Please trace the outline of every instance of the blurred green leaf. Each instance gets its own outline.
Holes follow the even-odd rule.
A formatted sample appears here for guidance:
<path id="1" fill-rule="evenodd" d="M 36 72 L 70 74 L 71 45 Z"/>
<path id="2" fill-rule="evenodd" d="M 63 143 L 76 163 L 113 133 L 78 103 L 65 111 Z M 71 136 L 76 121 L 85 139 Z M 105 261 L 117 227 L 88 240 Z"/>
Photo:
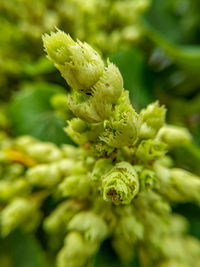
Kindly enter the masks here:
<path id="1" fill-rule="evenodd" d="M 145 14 L 145 16 L 149 24 L 150 24 L 157 30 L 162 34 L 164 34 L 166 38 L 170 40 L 176 42 L 181 40 L 183 36 L 183 32 L 177 16 L 175 16 L 172 12 L 173 7 L 169 0 L 164 0 L 166 1 L 160 0 L 152 0 L 151 3 L 150 7 Z"/>
<path id="2" fill-rule="evenodd" d="M 33 63 L 26 63 L 23 65 L 22 66 L 22 71 L 25 75 L 32 76 L 36 76 L 41 74 L 50 73 L 55 70 L 54 66 L 51 61 L 50 61 L 45 57 L 41 57 L 40 59 Z"/>
<path id="3" fill-rule="evenodd" d="M 176 162 L 177 167 L 180 167 L 197 174 L 198 175 L 200 175 L 200 148 L 194 144 L 193 143 L 179 147 L 173 149 L 172 154 Z"/>
<path id="4" fill-rule="evenodd" d="M 61 87 L 56 85 L 44 83 L 37 83 L 30 86 L 27 86 L 22 90 L 15 94 L 11 101 L 9 105 L 8 111 L 12 126 L 14 134 L 17 135 L 30 135 L 35 137 L 43 141 L 50 141 L 55 143 L 58 145 L 65 143 L 71 143 L 71 141 L 64 131 L 65 122 L 61 118 L 57 116 L 50 103 L 50 100 L 53 95 L 59 93 L 63 93 L 64 89 Z"/>
<path id="5" fill-rule="evenodd" d="M 0 266 L 3 267 L 47 267 L 47 264 L 42 249 L 39 244 L 33 236 L 29 234 L 20 231 L 16 231 L 11 234 L 5 239 L 4 240 L 0 240 Z"/>
<path id="6" fill-rule="evenodd" d="M 182 44 L 191 43 L 199 43 L 199 16 L 200 0 L 164 0 L 166 1 L 160 0 L 151 0 L 151 4 L 145 15 L 149 23 L 169 40 L 173 42 Z"/>
<path id="7" fill-rule="evenodd" d="M 200 64 L 200 47 L 198 46 L 184 46 L 178 45 L 169 41 L 153 28 L 146 24 L 146 31 L 150 39 L 153 41 L 165 51 L 168 56 L 172 59 L 191 74 L 196 76 L 199 72 Z"/>
<path id="8" fill-rule="evenodd" d="M 154 0 L 153 4 L 142 21 L 143 29 L 144 33 L 156 46 L 152 52 L 150 59 L 151 65 L 157 68 L 158 74 L 155 80 L 160 94 L 161 91 L 164 99 L 167 91 L 172 95 L 186 95 L 198 92 L 200 81 L 199 71 L 200 67 L 200 46 L 196 44 L 189 39 L 185 40 L 182 37 L 185 30 L 184 26 L 182 24 L 182 32 L 179 26 L 179 21 L 176 16 L 171 14 L 171 10 L 172 1 L 167 1 Z M 157 98 L 161 98 L 162 96 L 157 96 Z"/>
<path id="9" fill-rule="evenodd" d="M 151 7 L 146 14 L 143 20 L 143 24 L 144 30 L 146 34 L 150 39 L 164 50 L 169 57 L 186 70 L 191 74 L 195 74 L 197 79 L 199 78 L 200 56 L 200 49 L 199 45 L 191 45 L 190 43 L 187 45 L 181 43 L 185 28 L 181 29 L 178 17 L 173 14 L 172 9 L 173 9 L 171 1 L 153 0 Z M 181 4 L 179 4 L 179 5 L 181 9 Z"/>
<path id="10" fill-rule="evenodd" d="M 122 75 L 124 82 L 124 89 L 129 90 L 130 98 L 132 103 L 138 111 L 142 108 L 146 106 L 148 104 L 153 100 L 153 98 L 148 89 L 148 87 L 146 83 L 146 75 L 145 62 L 144 55 L 137 48 L 134 48 L 130 49 L 124 50 L 114 53 L 116 54 L 111 55 L 110 58 L 111 62 L 112 62 L 117 65 Z"/>

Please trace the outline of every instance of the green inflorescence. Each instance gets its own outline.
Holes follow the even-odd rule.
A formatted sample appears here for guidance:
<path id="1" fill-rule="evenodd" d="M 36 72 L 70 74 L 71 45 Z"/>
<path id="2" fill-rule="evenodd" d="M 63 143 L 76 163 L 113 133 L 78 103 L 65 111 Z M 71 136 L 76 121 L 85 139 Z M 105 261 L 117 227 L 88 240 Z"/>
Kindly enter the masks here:
<path id="1" fill-rule="evenodd" d="M 8 92 L 13 86 L 18 88 L 20 83 L 28 78 L 36 80 L 44 74 L 52 74 L 53 70 L 52 66 L 43 56 L 41 46 L 41 36 L 44 32 L 54 30 L 55 26 L 62 27 L 75 38 L 79 38 L 93 44 L 97 48 L 107 53 L 114 51 L 118 48 L 138 42 L 143 33 L 140 20 L 141 14 L 143 14 L 150 4 L 150 0 L 136 0 L 132 1 L 128 0 L 124 1 L 118 0 L 89 0 L 85 1 L 77 0 L 59 0 L 55 1 L 43 0 L 37 0 L 33 1 L 29 0 L 1 0 L 0 5 L 0 56 L 0 95 L 6 99 Z M 66 51 L 56 51 L 55 56 L 62 61 L 67 57 Z M 62 57 L 62 52 L 64 52 L 65 57 Z M 58 42 L 65 41 L 60 39 Z"/>
<path id="2" fill-rule="evenodd" d="M 3 237 L 20 227 L 27 231 L 34 231 L 40 226 L 45 233 L 48 241 L 48 251 L 56 255 L 55 266 L 60 267 L 84 267 L 92 265 L 92 261 L 103 241 L 109 238 L 115 251 L 122 260 L 128 261 L 137 253 L 142 267 L 167 267 L 176 266 L 195 267 L 200 265 L 200 244 L 198 240 L 187 234 L 187 222 L 185 218 L 172 212 L 171 205 L 176 202 L 191 202 L 200 203 L 200 177 L 181 169 L 175 168 L 172 160 L 166 153 L 175 146 L 192 142 L 189 132 L 184 128 L 165 124 L 165 108 L 157 102 L 152 103 L 138 114 L 130 103 L 128 93 L 123 87 L 123 80 L 117 67 L 108 60 L 106 66 L 99 54 L 89 45 L 80 41 L 75 42 L 70 36 L 59 30 L 57 32 L 43 36 L 44 46 L 49 58 L 59 70 L 71 88 L 70 93 L 65 97 L 57 95 L 52 102 L 62 116 L 68 118 L 66 130 L 68 134 L 78 146 L 64 145 L 60 147 L 47 142 L 42 142 L 28 136 L 11 139 L 2 133 L 0 137 L 0 230 Z M 43 210 L 44 203 L 49 200 L 55 203 L 47 215 Z"/>

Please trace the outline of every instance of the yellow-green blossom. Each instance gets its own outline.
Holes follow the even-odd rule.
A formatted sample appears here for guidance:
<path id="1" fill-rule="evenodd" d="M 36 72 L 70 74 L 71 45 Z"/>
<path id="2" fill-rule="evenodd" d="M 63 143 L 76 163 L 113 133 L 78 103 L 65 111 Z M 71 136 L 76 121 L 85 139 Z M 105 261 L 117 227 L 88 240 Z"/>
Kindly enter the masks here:
<path id="1" fill-rule="evenodd" d="M 106 201 L 111 201 L 116 204 L 129 204 L 134 197 L 136 196 L 139 191 L 139 182 L 137 173 L 134 168 L 135 167 L 131 166 L 128 162 L 121 162 L 117 164 L 110 171 L 102 177 L 103 185 L 103 196 Z"/>
<path id="2" fill-rule="evenodd" d="M 191 142 L 192 138 L 191 134 L 189 132 L 187 128 L 171 125 L 167 125 L 163 127 L 162 127 L 158 133 L 157 139 L 162 141 L 169 145 L 170 147 L 179 146 L 186 144 Z"/>
<path id="3" fill-rule="evenodd" d="M 142 124 L 140 130 L 140 134 L 139 132 L 140 137 L 146 139 L 155 137 L 159 129 L 164 125 L 165 117 L 166 110 L 164 106 L 159 106 L 159 105 L 158 101 L 155 102 L 147 106 L 147 108 L 141 110 L 140 115 L 141 113 L 142 120 Z"/>

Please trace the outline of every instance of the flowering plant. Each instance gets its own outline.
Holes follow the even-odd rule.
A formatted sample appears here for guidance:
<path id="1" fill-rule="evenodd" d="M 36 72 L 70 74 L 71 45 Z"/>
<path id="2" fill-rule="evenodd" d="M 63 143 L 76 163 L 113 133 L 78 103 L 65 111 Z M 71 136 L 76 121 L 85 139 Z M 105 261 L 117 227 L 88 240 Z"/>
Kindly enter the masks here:
<path id="1" fill-rule="evenodd" d="M 1 169 L 0 194 L 0 214 L 1 236 L 4 237 L 14 230 L 20 227 L 27 231 L 33 231 L 41 226 L 48 240 L 47 254 L 51 251 L 58 267 L 81 267 L 92 266 L 94 257 L 104 240 L 110 239 L 114 249 L 122 261 L 128 261 L 137 253 L 141 266 L 156 267 L 186 266 L 188 267 L 200 265 L 200 244 L 198 240 L 187 234 L 188 223 L 185 218 L 172 212 L 171 205 L 176 202 L 200 202 L 200 177 L 184 170 L 173 166 L 173 161 L 167 153 L 176 146 L 192 142 L 191 136 L 187 129 L 165 124 L 165 107 L 156 102 L 149 105 L 138 114 L 130 103 L 128 93 L 123 87 L 123 79 L 117 67 L 108 60 L 106 65 L 98 53 L 88 44 L 80 41 L 75 42 L 70 36 L 59 30 L 55 33 L 43 36 L 44 47 L 48 57 L 59 70 L 71 88 L 69 95 L 58 95 L 51 100 L 53 104 L 67 121 L 68 125 L 65 130 L 78 146 L 64 145 L 60 148 L 51 143 L 39 141 L 29 136 L 20 137 L 13 140 L 4 135 L 0 140 L 1 153 L 0 158 Z M 50 199 L 54 203 L 49 211 L 45 212 L 44 207 Z"/>

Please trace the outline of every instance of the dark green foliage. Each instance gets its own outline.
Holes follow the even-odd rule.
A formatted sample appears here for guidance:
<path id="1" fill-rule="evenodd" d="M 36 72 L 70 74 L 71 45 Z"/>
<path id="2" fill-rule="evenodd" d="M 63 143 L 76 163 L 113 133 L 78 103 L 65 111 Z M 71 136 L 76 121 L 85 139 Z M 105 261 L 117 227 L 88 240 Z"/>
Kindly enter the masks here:
<path id="1" fill-rule="evenodd" d="M 29 85 L 22 90 L 15 94 L 10 102 L 8 110 L 9 110 L 9 117 L 11 121 L 13 132 L 16 136 L 21 135 L 30 135 L 35 137 L 41 140 L 50 141 L 55 143 L 59 145 L 65 143 L 70 143 L 70 141 L 63 129 L 65 122 L 61 118 L 57 116 L 53 108 L 50 103 L 50 100 L 53 95 L 59 93 L 63 93 L 64 89 L 60 86 L 46 83 L 39 83 L 35 84 Z"/>
<path id="2" fill-rule="evenodd" d="M 40 246 L 38 242 L 34 237 L 33 235 L 24 233 L 20 231 L 16 231 L 11 234 L 5 239 L 1 240 L 0 251 L 0 266 L 3 267 L 28 267 L 26 266 L 33 267 L 50 267 L 47 263 L 41 247 Z"/>

